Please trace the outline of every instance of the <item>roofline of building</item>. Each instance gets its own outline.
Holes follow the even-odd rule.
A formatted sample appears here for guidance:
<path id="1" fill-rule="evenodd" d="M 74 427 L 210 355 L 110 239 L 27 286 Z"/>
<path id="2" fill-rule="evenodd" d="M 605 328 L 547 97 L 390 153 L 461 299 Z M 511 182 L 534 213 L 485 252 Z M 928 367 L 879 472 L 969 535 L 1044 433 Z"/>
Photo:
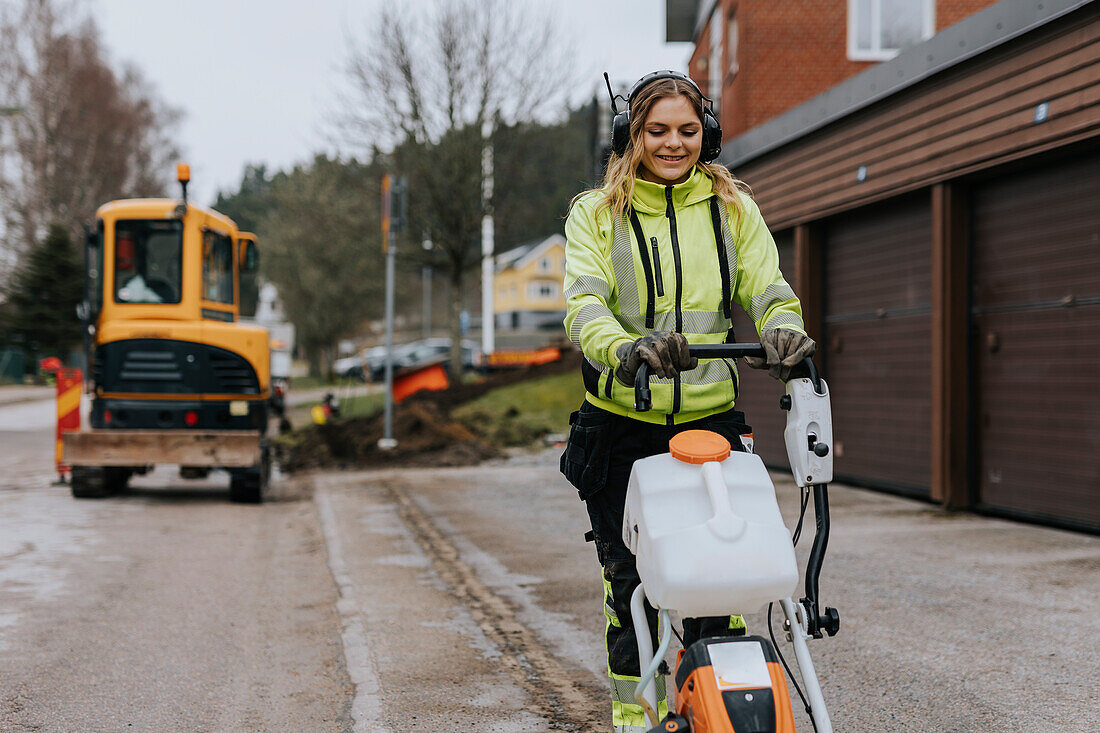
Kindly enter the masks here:
<path id="1" fill-rule="evenodd" d="M 519 269 L 534 259 L 536 255 L 555 244 L 565 245 L 566 241 L 565 237 L 559 233 L 555 233 L 550 235 L 530 248 L 527 252 L 520 256 L 513 259 L 505 264 L 501 264 L 499 271 L 511 268 Z M 520 246 L 495 257 L 503 257 L 524 247 Z"/>
<path id="2" fill-rule="evenodd" d="M 807 102 L 723 144 L 723 152 L 716 162 L 735 168 L 918 83 L 923 80 L 1090 4 L 1094 0 L 1002 0 L 997 3 L 945 29 L 926 41 L 903 51 L 891 60 L 877 65 L 840 83 Z"/>

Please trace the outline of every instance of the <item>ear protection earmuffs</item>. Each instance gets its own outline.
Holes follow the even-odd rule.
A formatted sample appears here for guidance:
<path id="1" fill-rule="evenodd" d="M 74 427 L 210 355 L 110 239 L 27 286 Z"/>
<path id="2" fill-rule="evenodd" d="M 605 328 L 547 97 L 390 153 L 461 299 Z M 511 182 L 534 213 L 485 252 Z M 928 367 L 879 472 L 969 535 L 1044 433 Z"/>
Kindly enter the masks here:
<path id="1" fill-rule="evenodd" d="M 629 106 L 636 94 L 653 82 L 665 79 L 674 79 L 691 85 L 704 98 L 702 141 L 700 161 L 710 163 L 720 155 L 722 138 L 720 123 L 713 109 L 713 102 L 703 94 L 697 84 L 685 74 L 670 70 L 662 70 L 649 73 L 641 78 L 632 86 L 626 99 L 627 107 L 621 112 L 617 111 L 614 95 L 611 103 L 613 115 L 611 138 L 611 146 L 614 153 L 620 156 L 624 156 L 630 137 L 630 119 Z M 609 94 L 611 89 L 608 81 Z"/>

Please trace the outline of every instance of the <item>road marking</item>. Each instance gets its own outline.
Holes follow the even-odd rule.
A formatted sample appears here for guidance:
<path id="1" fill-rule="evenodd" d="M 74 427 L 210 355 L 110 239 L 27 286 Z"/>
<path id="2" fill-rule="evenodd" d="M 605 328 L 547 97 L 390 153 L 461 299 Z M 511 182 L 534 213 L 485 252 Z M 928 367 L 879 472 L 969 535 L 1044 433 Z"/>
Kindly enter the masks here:
<path id="1" fill-rule="evenodd" d="M 322 487 L 317 487 L 314 497 L 328 552 L 328 565 L 339 590 L 337 608 L 342 620 L 342 640 L 347 670 L 355 690 L 352 704 L 353 732 L 389 733 L 389 729 L 381 725 L 381 707 L 379 678 L 372 664 L 364 632 L 364 623 L 359 611 L 360 607 L 343 556 L 342 544 L 339 536 L 337 522 L 328 490 Z"/>

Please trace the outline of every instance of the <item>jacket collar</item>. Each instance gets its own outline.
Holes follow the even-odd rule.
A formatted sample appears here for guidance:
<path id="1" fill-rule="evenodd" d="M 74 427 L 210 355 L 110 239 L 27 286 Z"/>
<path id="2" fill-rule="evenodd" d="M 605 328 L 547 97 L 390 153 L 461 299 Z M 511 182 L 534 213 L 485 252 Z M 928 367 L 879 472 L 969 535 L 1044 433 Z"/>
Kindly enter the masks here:
<path id="1" fill-rule="evenodd" d="M 713 195 L 712 181 L 697 165 L 685 182 L 672 186 L 672 198 L 675 208 L 681 208 L 706 200 Z M 666 186 L 650 182 L 636 176 L 631 204 L 638 212 L 653 215 L 664 215 L 666 210 Z"/>

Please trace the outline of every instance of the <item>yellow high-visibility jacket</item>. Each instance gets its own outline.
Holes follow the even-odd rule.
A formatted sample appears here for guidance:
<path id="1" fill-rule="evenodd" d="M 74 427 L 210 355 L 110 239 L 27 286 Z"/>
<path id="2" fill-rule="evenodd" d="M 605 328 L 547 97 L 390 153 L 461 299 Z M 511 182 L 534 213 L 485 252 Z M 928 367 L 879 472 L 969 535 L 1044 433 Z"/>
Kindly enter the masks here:
<path id="1" fill-rule="evenodd" d="M 626 213 L 615 222 L 608 207 L 599 204 L 606 194 L 602 189 L 590 192 L 574 202 L 566 223 L 565 327 L 571 340 L 583 351 L 582 374 L 589 402 L 610 412 L 650 422 L 678 424 L 730 409 L 737 395 L 737 370 L 733 360 L 701 360 L 698 367 L 671 379 L 651 378 L 653 409 L 642 414 L 633 410 L 633 386 L 625 386 L 613 377 L 619 362 L 616 353 L 621 345 L 655 331 L 679 331 L 693 344 L 724 343 L 731 326 L 728 307 L 723 305 L 723 290 L 730 292 L 732 302 L 746 309 L 758 331 L 783 327 L 805 333 L 800 303 L 780 272 L 776 247 L 754 201 L 743 194 L 739 211 L 724 204 L 713 192 L 711 179 L 697 166 L 685 182 L 670 187 L 636 179 L 631 203 L 637 221 Z M 720 222 L 722 242 L 715 242 L 715 221 Z M 727 268 L 726 288 L 723 281 L 721 262 Z"/>

